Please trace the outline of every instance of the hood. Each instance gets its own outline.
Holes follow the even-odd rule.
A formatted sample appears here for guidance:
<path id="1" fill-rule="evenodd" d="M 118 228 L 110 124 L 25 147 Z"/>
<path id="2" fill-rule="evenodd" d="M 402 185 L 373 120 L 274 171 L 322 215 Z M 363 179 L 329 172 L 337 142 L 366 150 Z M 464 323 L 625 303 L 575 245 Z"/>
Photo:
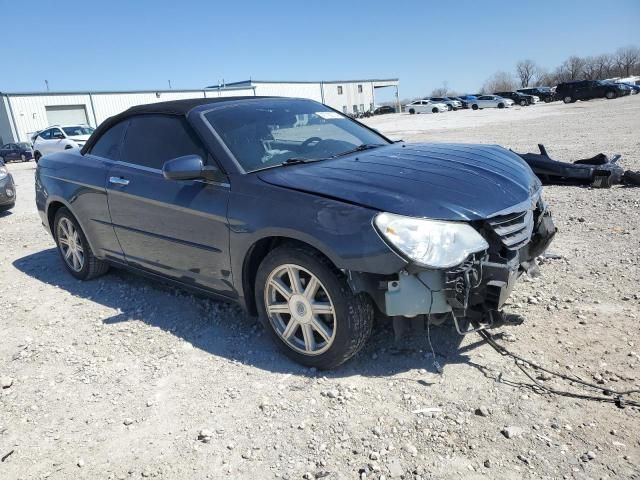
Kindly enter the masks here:
<path id="1" fill-rule="evenodd" d="M 312 163 L 265 170 L 257 173 L 261 180 L 274 185 L 320 195 L 396 214 L 445 220 L 480 220 L 504 212 L 528 200 L 540 187 L 540 182 L 525 162 L 515 154 L 499 146 L 458 144 L 394 144 L 339 158 Z"/>
<path id="2" fill-rule="evenodd" d="M 68 138 L 75 141 L 80 142 L 86 142 L 90 136 L 91 135 L 76 135 L 72 136 L 69 136 Z"/>

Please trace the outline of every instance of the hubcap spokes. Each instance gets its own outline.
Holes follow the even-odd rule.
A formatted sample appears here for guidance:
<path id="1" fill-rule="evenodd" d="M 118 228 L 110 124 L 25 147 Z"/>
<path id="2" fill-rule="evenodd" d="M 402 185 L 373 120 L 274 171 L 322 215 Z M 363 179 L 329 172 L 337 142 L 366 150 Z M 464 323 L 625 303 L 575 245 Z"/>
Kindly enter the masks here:
<path id="1" fill-rule="evenodd" d="M 84 265 L 84 253 L 81 240 L 78 231 L 68 219 L 64 218 L 59 221 L 57 235 L 60 250 L 67 265 L 75 271 L 81 271 Z"/>
<path id="2" fill-rule="evenodd" d="M 326 351 L 331 345 L 335 339 L 336 327 L 335 309 L 326 289 L 317 277 L 307 270 L 297 265 L 287 264 L 279 267 L 272 271 L 268 278 L 265 293 L 265 304 L 270 322 L 277 333 L 286 344 L 298 352 L 308 355 L 317 355 Z"/>

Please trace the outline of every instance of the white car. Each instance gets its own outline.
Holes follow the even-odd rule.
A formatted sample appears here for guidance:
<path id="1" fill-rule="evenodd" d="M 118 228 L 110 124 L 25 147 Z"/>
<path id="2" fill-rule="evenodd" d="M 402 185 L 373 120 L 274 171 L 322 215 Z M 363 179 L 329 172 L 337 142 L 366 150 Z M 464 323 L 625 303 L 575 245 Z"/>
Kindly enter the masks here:
<path id="1" fill-rule="evenodd" d="M 428 99 L 435 103 L 442 103 L 446 105 L 449 111 L 461 109 L 462 107 L 462 102 L 448 97 L 432 97 Z"/>
<path id="2" fill-rule="evenodd" d="M 514 104 L 513 100 L 505 98 L 495 95 L 484 95 L 477 97 L 477 99 L 470 101 L 470 107 L 475 110 L 486 108 L 506 108 L 510 107 Z"/>
<path id="3" fill-rule="evenodd" d="M 447 105 L 443 103 L 436 103 L 426 99 L 421 100 L 417 100 L 406 105 L 405 106 L 405 111 L 411 114 L 428 113 L 437 113 L 449 111 Z"/>
<path id="4" fill-rule="evenodd" d="M 36 135 L 33 141 L 34 158 L 36 162 L 44 155 L 55 152 L 73 148 L 82 148 L 95 129 L 84 125 L 69 125 L 59 126 L 55 125 L 41 131 Z"/>

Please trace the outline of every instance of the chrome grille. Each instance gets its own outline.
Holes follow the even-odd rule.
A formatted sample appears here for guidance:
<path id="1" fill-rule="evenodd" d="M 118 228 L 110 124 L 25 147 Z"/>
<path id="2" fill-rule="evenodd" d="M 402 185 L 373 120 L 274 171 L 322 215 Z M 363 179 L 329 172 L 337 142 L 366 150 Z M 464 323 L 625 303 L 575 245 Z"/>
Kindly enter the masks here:
<path id="1" fill-rule="evenodd" d="M 520 248 L 528 243 L 532 235 L 534 223 L 532 210 L 528 210 L 523 212 L 518 212 L 494 217 L 487 220 L 491 228 L 500 238 L 505 247 L 514 250 Z"/>

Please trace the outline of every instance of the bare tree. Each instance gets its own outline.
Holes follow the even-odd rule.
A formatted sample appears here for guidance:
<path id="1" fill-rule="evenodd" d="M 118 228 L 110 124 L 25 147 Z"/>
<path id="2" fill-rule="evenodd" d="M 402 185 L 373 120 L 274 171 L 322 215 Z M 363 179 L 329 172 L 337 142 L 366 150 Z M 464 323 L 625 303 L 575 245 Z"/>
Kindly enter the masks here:
<path id="1" fill-rule="evenodd" d="M 612 55 L 608 54 L 603 54 L 596 57 L 595 58 L 598 68 L 598 79 L 604 79 L 612 76 L 612 71 L 614 67 L 615 63 Z"/>
<path id="2" fill-rule="evenodd" d="M 583 69 L 584 79 L 589 80 L 595 80 L 604 78 L 600 76 L 600 66 L 597 57 L 590 56 L 585 58 L 585 63 Z"/>
<path id="3" fill-rule="evenodd" d="M 449 90 L 448 89 L 448 82 L 444 80 L 442 87 L 439 87 L 432 90 L 431 95 L 433 97 L 441 97 L 446 96 Z"/>
<path id="4" fill-rule="evenodd" d="M 562 73 L 566 78 L 566 80 L 576 80 L 581 79 L 584 75 L 585 59 L 581 57 L 575 56 L 571 56 L 561 65 L 560 69 Z"/>
<path id="5" fill-rule="evenodd" d="M 492 93 L 502 91 L 512 91 L 516 89 L 517 84 L 512 74 L 502 71 L 498 71 L 486 80 L 482 88 L 482 93 Z"/>
<path id="6" fill-rule="evenodd" d="M 518 62 L 516 66 L 516 72 L 518 77 L 520 81 L 520 87 L 525 88 L 529 86 L 531 81 L 536 74 L 538 69 L 538 67 L 535 62 L 529 59 L 527 59 Z"/>
<path id="7" fill-rule="evenodd" d="M 640 47 L 628 46 L 617 50 L 615 56 L 615 61 L 620 71 L 620 76 L 630 76 L 633 71 L 637 71 L 638 65 L 640 65 Z"/>

